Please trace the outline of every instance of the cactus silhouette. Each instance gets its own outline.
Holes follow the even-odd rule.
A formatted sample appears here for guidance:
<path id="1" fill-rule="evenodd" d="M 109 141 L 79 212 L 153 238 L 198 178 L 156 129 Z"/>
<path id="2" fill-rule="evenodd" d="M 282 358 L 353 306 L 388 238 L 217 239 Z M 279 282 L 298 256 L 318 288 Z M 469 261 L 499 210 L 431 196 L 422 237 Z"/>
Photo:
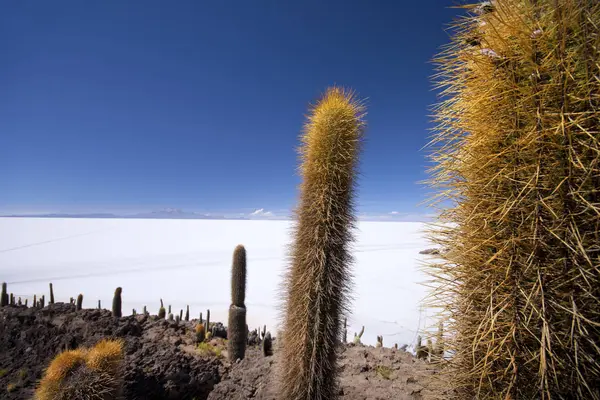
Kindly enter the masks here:
<path id="1" fill-rule="evenodd" d="M 77 298 L 76 309 L 78 311 L 82 310 L 83 295 L 81 294 L 79 294 Z"/>
<path id="2" fill-rule="evenodd" d="M 122 298 L 121 300 L 122 288 L 118 287 L 115 291 L 113 299 L 112 308 L 112 315 L 115 317 L 119 317 L 119 319 L 122 315 Z"/>
<path id="3" fill-rule="evenodd" d="M 432 275 L 439 285 L 432 297 L 444 314 L 447 350 L 453 354 L 446 366 L 447 387 L 461 398 L 561 398 L 600 399 L 600 271 L 598 267 L 598 216 L 600 212 L 600 165 L 599 161 L 600 101 L 598 95 L 600 70 L 598 38 L 600 34 L 600 2 L 560 0 L 496 0 L 459 22 L 452 42 L 439 57 L 439 84 L 444 87 L 444 101 L 436 109 L 438 129 L 432 144 L 432 183 L 441 196 L 433 201 L 449 204 L 437 221 L 446 227 L 432 232 L 432 240 L 447 249 L 431 268 Z"/>
<path id="4" fill-rule="evenodd" d="M 9 304 L 9 300 L 7 292 L 7 284 L 8 283 L 4 282 L 2 284 L 2 291 L 0 297 L 0 306 L 6 306 Z"/>
<path id="5" fill-rule="evenodd" d="M 50 295 L 49 305 L 50 304 L 54 304 L 55 302 L 53 288 L 53 284 L 51 283 L 49 283 Z"/>
<path id="6" fill-rule="evenodd" d="M 273 352 L 272 347 L 272 338 L 270 332 L 267 332 L 264 338 L 263 337 L 262 348 L 263 354 L 265 357 L 272 356 Z"/>
<path id="7" fill-rule="evenodd" d="M 337 397 L 337 376 L 336 347 L 342 337 L 340 316 L 347 311 L 351 284 L 351 256 L 349 249 L 355 219 L 353 205 L 359 153 L 364 127 L 364 109 L 352 92 L 336 87 L 328 89 L 311 111 L 305 126 L 300 151 L 302 183 L 300 187 L 300 201 L 296 211 L 297 222 L 294 233 L 294 241 L 290 253 L 290 266 L 287 272 L 284 285 L 285 299 L 283 328 L 280 345 L 281 364 L 280 397 L 291 400 L 302 399 L 333 399 Z"/>
<path id="8" fill-rule="evenodd" d="M 228 334 L 228 354 L 230 361 L 234 361 L 238 359 L 244 359 L 246 346 L 248 329 L 246 323 L 245 293 L 246 281 L 246 253 L 245 249 L 242 245 L 238 245 L 235 249 L 233 255 L 231 274 L 231 299 L 232 303 L 229 309 Z"/>

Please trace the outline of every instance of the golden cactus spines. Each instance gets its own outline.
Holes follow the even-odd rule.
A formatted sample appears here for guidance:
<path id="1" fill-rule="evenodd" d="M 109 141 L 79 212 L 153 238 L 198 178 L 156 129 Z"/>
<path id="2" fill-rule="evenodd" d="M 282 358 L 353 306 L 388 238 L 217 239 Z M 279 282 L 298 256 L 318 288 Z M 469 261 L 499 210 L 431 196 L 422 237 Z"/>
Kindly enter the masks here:
<path id="1" fill-rule="evenodd" d="M 506 399 L 529 398 L 559 398 L 600 399 L 600 298 L 599 239 L 600 191 L 600 5 L 599 1 L 573 0 L 498 0 L 476 8 L 468 18 L 461 20 L 452 42 L 437 59 L 439 70 L 438 80 L 444 100 L 436 109 L 437 132 L 433 141 L 432 185 L 439 189 L 436 200 L 453 205 L 440 211 L 440 226 L 432 230 L 431 238 L 445 250 L 441 262 L 431 265 L 431 273 L 439 284 L 432 297 L 435 306 L 440 307 L 446 324 L 445 346 L 452 355 L 447 361 L 447 385 L 458 398 Z"/>
<path id="2" fill-rule="evenodd" d="M 355 218 L 353 204 L 360 146 L 364 128 L 364 108 L 351 91 L 336 87 L 329 89 L 310 111 L 301 139 L 302 145 L 299 151 L 301 164 L 300 171 L 302 179 L 299 204 L 295 212 L 297 220 L 290 256 L 290 263 L 284 283 L 285 299 L 283 325 L 279 354 L 281 358 L 279 386 L 280 397 L 291 400 L 317 399 L 333 399 L 337 397 L 336 347 L 342 337 L 341 326 L 342 315 L 347 312 L 351 283 L 351 256 L 349 250 Z"/>

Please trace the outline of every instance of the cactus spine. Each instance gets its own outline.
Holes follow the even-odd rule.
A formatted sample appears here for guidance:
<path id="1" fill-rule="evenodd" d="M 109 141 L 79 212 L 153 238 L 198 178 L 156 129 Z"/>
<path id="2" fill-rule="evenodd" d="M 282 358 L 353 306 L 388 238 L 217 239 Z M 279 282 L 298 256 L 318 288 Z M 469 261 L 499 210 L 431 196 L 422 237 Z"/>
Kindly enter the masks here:
<path id="1" fill-rule="evenodd" d="M 115 291 L 113 299 L 112 308 L 112 316 L 120 318 L 122 315 L 122 298 L 121 300 L 122 289 L 121 287 L 117 287 Z"/>
<path id="2" fill-rule="evenodd" d="M 246 323 L 245 290 L 246 292 L 246 253 L 245 249 L 242 245 L 238 245 L 235 249 L 233 255 L 231 275 L 231 299 L 232 303 L 229 309 L 228 334 L 228 353 L 230 361 L 234 361 L 238 359 L 244 359 L 248 329 Z"/>
<path id="3" fill-rule="evenodd" d="M 563 398 L 600 399 L 600 271 L 598 267 L 598 217 L 600 210 L 600 168 L 598 152 L 600 145 L 600 80 L 600 2 L 567 0 L 496 0 L 461 22 L 452 44 L 439 56 L 439 84 L 444 87 L 444 101 L 437 109 L 438 134 L 434 140 L 432 182 L 442 196 L 433 201 L 456 205 L 441 212 L 440 221 L 447 228 L 431 233 L 434 241 L 448 249 L 441 257 L 443 261 L 431 266 L 433 277 L 438 277 L 439 287 L 433 297 L 446 316 L 447 348 L 453 353 L 447 367 L 448 386 L 461 398 Z"/>
<path id="4" fill-rule="evenodd" d="M 76 311 L 78 311 L 82 310 L 83 295 L 81 294 L 79 294 L 77 298 L 76 309 Z"/>
<path id="5" fill-rule="evenodd" d="M 4 282 L 2 284 L 2 291 L 0 297 L 0 306 L 2 306 L 3 307 L 8 305 L 9 304 L 9 300 L 7 292 L 7 284 L 8 283 Z"/>
<path id="6" fill-rule="evenodd" d="M 291 264 L 286 274 L 284 317 L 280 351 L 282 357 L 280 387 L 280 397 L 291 400 L 302 399 L 333 399 L 337 397 L 337 380 L 336 347 L 342 337 L 341 326 L 341 315 L 347 310 L 351 283 L 351 257 L 348 247 L 352 239 L 351 230 L 355 220 L 353 207 L 358 158 L 364 126 L 364 108 L 355 98 L 353 93 L 336 87 L 329 88 L 312 110 L 305 127 L 300 151 L 302 180 L 293 247 L 291 251 Z"/>
<path id="7" fill-rule="evenodd" d="M 189 321 L 189 305 L 186 306 L 185 321 Z"/>
<path id="8" fill-rule="evenodd" d="M 49 283 L 50 295 L 50 297 L 49 304 L 53 304 L 55 303 L 54 299 L 53 284 L 51 283 Z"/>

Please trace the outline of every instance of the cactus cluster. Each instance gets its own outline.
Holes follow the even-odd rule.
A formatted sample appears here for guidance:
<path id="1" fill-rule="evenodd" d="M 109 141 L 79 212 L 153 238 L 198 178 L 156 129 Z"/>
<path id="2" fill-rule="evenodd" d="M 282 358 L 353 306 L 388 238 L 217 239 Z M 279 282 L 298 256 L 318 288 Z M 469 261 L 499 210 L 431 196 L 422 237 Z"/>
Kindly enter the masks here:
<path id="1" fill-rule="evenodd" d="M 228 332 L 228 355 L 230 360 L 244 359 L 248 334 L 248 330 L 246 322 L 245 292 L 246 290 L 246 250 L 242 245 L 238 245 L 235 249 L 233 255 L 231 274 L 231 304 L 229 309 Z"/>
<path id="2" fill-rule="evenodd" d="M 80 349 L 64 351 L 55 357 L 48 367 L 33 397 L 37 400 L 99 399 L 110 399 L 119 398 L 122 392 L 123 380 L 123 342 L 118 340 L 103 340 L 91 349 Z"/>
<path id="3" fill-rule="evenodd" d="M 598 267 L 598 216 L 600 212 L 600 79 L 600 1 L 555 0 L 496 0 L 461 20 L 450 46 L 439 56 L 439 81 L 445 98 L 436 110 L 438 129 L 433 142 L 433 185 L 440 190 L 434 201 L 452 205 L 439 214 L 444 228 L 432 232 L 433 241 L 447 250 L 431 270 L 439 285 L 433 297 L 445 316 L 448 341 L 444 344 L 453 354 L 446 369 L 449 385 L 460 398 L 600 398 L 600 271 Z"/>
<path id="4" fill-rule="evenodd" d="M 353 205 L 359 153 L 364 126 L 364 108 L 351 92 L 335 87 L 328 89 L 311 111 L 305 126 L 300 151 L 302 182 L 300 188 L 300 201 L 296 211 L 297 220 L 284 287 L 285 299 L 283 328 L 279 350 L 281 356 L 280 397 L 291 400 L 302 399 L 333 399 L 337 397 L 337 372 L 336 349 L 342 337 L 341 326 L 342 315 L 347 311 L 351 281 L 350 265 L 352 258 L 349 250 L 355 218 Z"/>

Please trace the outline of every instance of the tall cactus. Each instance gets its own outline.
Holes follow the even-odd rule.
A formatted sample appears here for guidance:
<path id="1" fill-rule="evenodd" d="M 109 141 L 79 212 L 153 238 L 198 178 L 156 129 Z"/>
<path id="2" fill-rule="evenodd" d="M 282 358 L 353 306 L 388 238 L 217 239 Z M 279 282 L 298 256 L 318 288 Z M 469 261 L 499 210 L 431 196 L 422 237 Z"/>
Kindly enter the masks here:
<path id="1" fill-rule="evenodd" d="M 553 398 L 600 399 L 600 273 L 599 264 L 600 166 L 600 3 L 596 0 L 496 0 L 476 9 L 469 17 L 461 19 L 452 42 L 438 60 L 444 99 L 437 109 L 438 132 L 433 142 L 433 183 L 441 196 L 433 201 L 451 205 L 441 212 L 439 223 L 445 227 L 432 232 L 433 241 L 447 249 L 430 269 L 439 285 L 433 296 L 444 315 L 447 351 L 452 353 L 446 369 L 449 387 L 460 398 L 508 399 Z"/>
<path id="2" fill-rule="evenodd" d="M 2 289 L 0 297 L 0 306 L 3 307 L 8 305 L 9 304 L 9 300 L 7 290 L 7 284 L 8 283 L 4 282 L 2 284 Z"/>
<path id="3" fill-rule="evenodd" d="M 235 249 L 233 255 L 231 275 L 231 299 L 232 303 L 229 309 L 228 334 L 228 354 L 231 361 L 239 359 L 244 359 L 247 339 L 246 310 L 245 303 L 246 281 L 246 252 L 244 246 L 238 245 Z"/>
<path id="4" fill-rule="evenodd" d="M 359 150 L 364 127 L 364 109 L 351 92 L 335 87 L 329 89 L 312 110 L 305 127 L 300 151 L 302 179 L 300 203 L 296 211 L 297 219 L 294 242 L 291 252 L 291 264 L 285 280 L 285 315 L 280 347 L 281 362 L 280 397 L 291 400 L 320 399 L 333 399 L 337 397 L 337 379 L 336 346 L 342 338 L 341 325 L 342 314 L 347 311 L 351 281 L 350 265 L 352 260 L 349 250 L 355 218 L 353 210 L 355 181 L 357 172 Z"/>
<path id="5" fill-rule="evenodd" d="M 55 302 L 53 289 L 53 285 L 54 284 L 50 283 L 49 284 L 50 295 L 49 304 L 54 304 Z"/>
<path id="6" fill-rule="evenodd" d="M 121 287 L 117 287 L 114 294 L 112 306 L 112 315 L 115 317 L 119 317 L 119 319 L 122 315 L 122 300 L 121 296 L 122 292 L 122 288 Z"/>
<path id="7" fill-rule="evenodd" d="M 79 294 L 77 298 L 76 309 L 76 311 L 78 311 L 82 310 L 83 295 L 81 294 Z"/>

